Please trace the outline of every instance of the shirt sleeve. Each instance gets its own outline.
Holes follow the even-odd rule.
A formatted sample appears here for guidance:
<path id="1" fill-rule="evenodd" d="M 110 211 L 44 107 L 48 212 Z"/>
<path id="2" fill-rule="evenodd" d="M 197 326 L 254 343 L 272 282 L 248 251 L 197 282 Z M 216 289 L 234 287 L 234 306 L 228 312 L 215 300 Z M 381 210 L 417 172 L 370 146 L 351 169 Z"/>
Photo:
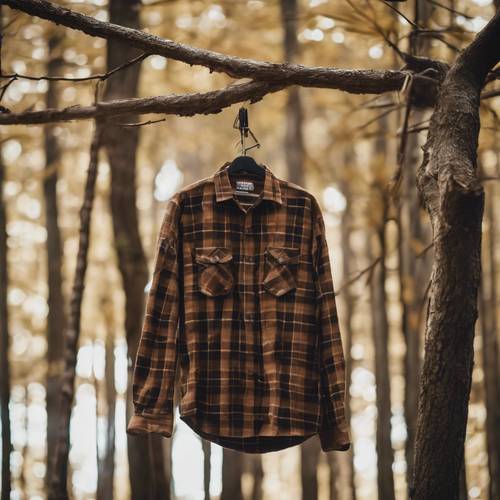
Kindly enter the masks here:
<path id="1" fill-rule="evenodd" d="M 319 435 L 322 451 L 339 450 L 344 451 L 350 449 L 350 437 L 347 422 L 345 416 L 345 362 L 337 312 L 331 268 L 324 220 L 317 200 L 313 198 L 313 233 L 312 252 L 315 275 L 316 299 L 316 315 L 318 327 L 318 351 L 320 372 L 321 414 Z"/>
<path id="2" fill-rule="evenodd" d="M 178 329 L 180 296 L 179 264 L 182 246 L 179 235 L 179 221 L 180 207 L 178 198 L 175 194 L 167 202 L 156 248 L 156 254 L 151 284 L 146 303 L 145 315 L 134 366 L 132 386 L 134 413 L 128 424 L 127 433 L 133 435 L 157 433 L 169 438 L 172 434 L 174 413 L 174 389 L 177 358 L 177 333 Z"/>

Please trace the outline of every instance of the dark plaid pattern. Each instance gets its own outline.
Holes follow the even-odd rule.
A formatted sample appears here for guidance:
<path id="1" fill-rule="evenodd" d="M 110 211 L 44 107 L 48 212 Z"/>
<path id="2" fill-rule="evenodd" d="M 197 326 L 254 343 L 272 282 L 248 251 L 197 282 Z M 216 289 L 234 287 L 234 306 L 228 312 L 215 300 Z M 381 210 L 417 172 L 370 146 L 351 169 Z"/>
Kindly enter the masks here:
<path id="1" fill-rule="evenodd" d="M 158 241 L 151 288 L 148 293 L 144 323 L 134 367 L 133 382 L 134 413 L 126 429 L 130 435 L 157 433 L 169 438 L 172 434 L 174 411 L 174 386 L 178 387 L 180 418 L 201 436 L 223 446 L 250 453 L 275 451 L 298 444 L 318 433 L 323 451 L 350 449 L 350 438 L 345 416 L 345 365 L 323 217 L 316 198 L 300 186 L 277 178 L 266 165 L 264 180 L 244 172 L 229 176 L 226 162 L 211 176 L 185 186 L 167 201 Z M 237 179 L 253 182 L 257 199 L 235 193 Z"/>

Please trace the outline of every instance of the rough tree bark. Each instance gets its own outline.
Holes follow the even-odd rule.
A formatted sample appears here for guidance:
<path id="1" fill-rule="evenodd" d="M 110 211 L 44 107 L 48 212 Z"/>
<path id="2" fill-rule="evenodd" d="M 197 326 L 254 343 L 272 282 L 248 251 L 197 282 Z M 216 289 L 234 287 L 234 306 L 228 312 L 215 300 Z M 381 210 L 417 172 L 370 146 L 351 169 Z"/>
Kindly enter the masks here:
<path id="1" fill-rule="evenodd" d="M 410 498 L 417 500 L 457 499 L 459 494 L 459 476 L 464 454 L 464 445 L 473 362 L 473 343 L 481 269 L 481 227 L 484 205 L 484 191 L 477 175 L 476 160 L 479 129 L 479 112 L 480 94 L 488 72 L 500 60 L 500 14 L 498 13 L 459 56 L 446 75 L 439 93 L 436 107 L 432 115 L 423 160 L 417 171 L 417 185 L 424 205 L 429 213 L 433 231 L 434 253 L 430 294 L 427 306 L 425 354 L 421 375 L 413 478 L 410 488 Z"/>
<path id="2" fill-rule="evenodd" d="M 266 94 L 280 90 L 287 85 L 256 82 L 231 85 L 224 89 L 201 93 L 196 93 L 139 98 L 122 99 L 100 102 L 96 105 L 82 106 L 72 106 L 62 109 L 49 109 L 41 111 L 30 111 L 18 113 L 0 113 L 0 125 L 37 124 L 84 119 L 111 117 L 121 117 L 125 115 L 150 113 L 173 114 L 180 116 L 191 116 L 197 114 L 213 114 L 221 112 L 225 108 L 237 103 L 248 100 L 253 103 L 263 98 Z"/>

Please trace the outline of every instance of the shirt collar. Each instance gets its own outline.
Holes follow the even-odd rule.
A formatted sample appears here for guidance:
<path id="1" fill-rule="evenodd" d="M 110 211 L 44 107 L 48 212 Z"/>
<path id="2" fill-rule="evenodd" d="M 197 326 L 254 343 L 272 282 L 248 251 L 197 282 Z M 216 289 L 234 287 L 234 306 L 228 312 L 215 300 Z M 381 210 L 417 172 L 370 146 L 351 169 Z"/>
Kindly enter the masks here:
<path id="1" fill-rule="evenodd" d="M 216 171 L 213 176 L 215 187 L 216 201 L 220 202 L 227 199 L 233 198 L 233 188 L 229 179 L 228 168 L 232 161 L 227 161 L 220 167 Z M 272 171 L 265 164 L 259 164 L 265 169 L 265 176 L 262 194 L 262 198 L 272 200 L 280 204 L 283 203 L 278 179 L 274 175 Z"/>

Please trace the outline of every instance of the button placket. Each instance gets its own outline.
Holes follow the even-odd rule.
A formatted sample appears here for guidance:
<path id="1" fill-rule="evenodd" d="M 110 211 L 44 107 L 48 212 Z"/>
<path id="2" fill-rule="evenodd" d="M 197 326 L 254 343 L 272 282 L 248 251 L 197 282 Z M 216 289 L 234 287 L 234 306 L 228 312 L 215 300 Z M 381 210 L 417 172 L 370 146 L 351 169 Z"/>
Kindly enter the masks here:
<path id="1" fill-rule="evenodd" d="M 262 361 L 262 349 L 261 326 L 257 323 L 258 315 L 256 309 L 257 305 L 248 294 L 243 294 L 243 299 L 241 303 L 242 308 L 240 316 L 243 322 L 243 327 L 249 343 L 255 343 L 255 348 L 261 353 L 256 363 L 251 355 L 248 360 L 248 369 L 249 373 L 253 373 L 254 381 L 258 388 L 256 395 L 256 405 L 260 407 L 264 393 L 265 377 L 263 372 L 264 368 Z M 254 251 L 254 243 L 250 240 L 253 236 L 251 231 L 253 224 L 252 220 L 254 205 L 243 215 L 243 232 L 240 245 L 240 272 L 245 288 L 254 286 L 255 267 L 251 264 L 257 262 L 258 258 L 250 252 Z"/>

